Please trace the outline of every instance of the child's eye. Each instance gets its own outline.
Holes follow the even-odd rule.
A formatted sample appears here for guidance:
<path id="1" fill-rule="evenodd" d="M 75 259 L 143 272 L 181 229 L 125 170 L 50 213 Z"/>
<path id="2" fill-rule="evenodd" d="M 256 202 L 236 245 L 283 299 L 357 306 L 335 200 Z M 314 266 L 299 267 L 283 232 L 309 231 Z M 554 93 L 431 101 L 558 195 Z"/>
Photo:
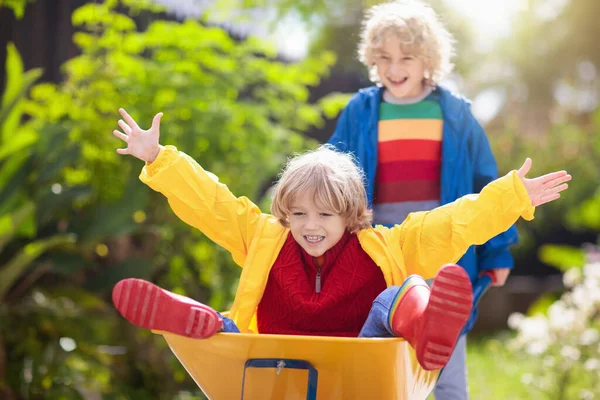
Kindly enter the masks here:
<path id="1" fill-rule="evenodd" d="M 301 212 L 300 212 L 293 212 L 292 215 L 295 216 L 301 216 L 305 214 Z"/>
<path id="2" fill-rule="evenodd" d="M 321 213 L 319 214 L 323 217 L 330 217 L 333 215 L 330 213 Z"/>
<path id="3" fill-rule="evenodd" d="M 408 61 L 410 61 L 414 59 L 414 58 L 410 56 L 407 56 L 403 58 L 403 60 Z"/>

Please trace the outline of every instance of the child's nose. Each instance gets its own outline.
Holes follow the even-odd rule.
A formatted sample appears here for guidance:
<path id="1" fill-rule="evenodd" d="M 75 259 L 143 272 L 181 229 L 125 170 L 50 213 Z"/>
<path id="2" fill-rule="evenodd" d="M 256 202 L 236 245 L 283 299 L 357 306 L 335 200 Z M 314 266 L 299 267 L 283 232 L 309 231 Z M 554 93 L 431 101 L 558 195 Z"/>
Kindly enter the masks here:
<path id="1" fill-rule="evenodd" d="M 400 63 L 398 62 L 392 62 L 390 65 L 390 72 L 394 74 L 397 73 L 401 72 L 402 67 Z"/>
<path id="2" fill-rule="evenodd" d="M 307 219 L 306 228 L 310 230 L 314 230 L 318 228 L 319 227 L 318 222 L 319 221 L 315 218 L 312 217 Z"/>

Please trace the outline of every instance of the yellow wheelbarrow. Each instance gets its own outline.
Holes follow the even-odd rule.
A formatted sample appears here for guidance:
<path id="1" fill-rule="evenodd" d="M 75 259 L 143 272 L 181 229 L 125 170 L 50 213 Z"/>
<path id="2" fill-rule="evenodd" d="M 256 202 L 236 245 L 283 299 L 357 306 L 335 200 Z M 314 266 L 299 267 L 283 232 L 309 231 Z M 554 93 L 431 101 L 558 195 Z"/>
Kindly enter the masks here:
<path id="1" fill-rule="evenodd" d="M 421 368 L 411 346 L 401 338 L 346 338 L 259 334 L 219 333 L 208 339 L 194 339 L 167 333 L 157 332 L 162 334 L 173 352 L 208 398 L 218 400 L 241 399 L 269 400 L 316 399 L 361 399 L 412 400 L 425 399 L 432 390 L 440 371 L 426 371 Z"/>
<path id="2" fill-rule="evenodd" d="M 244 399 L 249 400 L 313 400 L 317 399 L 334 400 L 374 399 L 397 400 L 415 400 L 426 399 L 433 389 L 441 371 L 425 371 L 418 363 L 414 350 L 403 338 L 345 338 L 314 336 L 226 333 L 219 333 L 207 339 L 194 339 L 163 332 L 154 332 L 163 335 L 173 352 L 207 397 L 216 400 Z M 477 303 L 492 281 L 491 275 L 485 274 L 474 286 L 474 305 Z"/>

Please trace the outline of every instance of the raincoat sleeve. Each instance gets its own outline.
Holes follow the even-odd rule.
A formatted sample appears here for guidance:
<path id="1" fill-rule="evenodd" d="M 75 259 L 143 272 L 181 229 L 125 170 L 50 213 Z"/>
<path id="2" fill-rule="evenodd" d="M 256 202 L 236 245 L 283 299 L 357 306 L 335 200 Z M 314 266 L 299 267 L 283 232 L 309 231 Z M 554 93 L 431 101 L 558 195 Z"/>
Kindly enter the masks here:
<path id="1" fill-rule="evenodd" d="M 218 178 L 213 174 L 205 170 L 192 158 L 172 146 L 161 147 L 160 153 L 155 161 L 145 166 L 140 175 L 140 180 L 166 197 L 171 208 L 179 218 L 188 224 L 198 229 L 208 237 L 231 253 L 235 262 L 240 266 L 244 264 L 249 246 L 261 220 L 269 216 L 261 213 L 258 207 L 245 197 L 235 197 L 224 184 L 219 183 Z"/>
<path id="2" fill-rule="evenodd" d="M 417 274 L 424 276 L 433 276 L 442 265 L 458 261 L 471 245 L 482 244 L 498 234 L 507 230 L 520 216 L 528 220 L 533 219 L 534 209 L 524 186 L 514 170 L 505 176 L 485 186 L 480 193 L 464 196 L 451 203 L 427 212 L 411 213 L 404 222 L 391 228 L 391 233 L 399 239 L 408 275 Z"/>

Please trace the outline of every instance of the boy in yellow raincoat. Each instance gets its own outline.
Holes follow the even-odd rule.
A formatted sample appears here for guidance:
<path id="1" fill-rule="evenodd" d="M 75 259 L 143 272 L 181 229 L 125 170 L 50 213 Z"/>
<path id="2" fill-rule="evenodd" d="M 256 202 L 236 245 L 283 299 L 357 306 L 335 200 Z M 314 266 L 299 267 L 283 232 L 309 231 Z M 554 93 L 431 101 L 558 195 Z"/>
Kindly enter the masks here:
<path id="1" fill-rule="evenodd" d="M 528 220 L 533 219 L 534 207 L 559 198 L 571 177 L 564 170 L 532 179 L 524 178 L 532 163 L 528 158 L 521 168 L 489 184 L 477 195 L 470 195 L 431 211 L 411 214 L 403 224 L 392 227 L 371 226 L 371 212 L 368 208 L 362 173 L 349 156 L 324 147 L 292 159 L 285 168 L 276 187 L 270 215 L 263 213 L 245 197 L 236 197 L 214 176 L 185 154 L 171 146 L 159 146 L 160 113 L 156 115 L 149 131 L 142 130 L 122 108 L 119 123 L 123 132 L 115 130 L 113 134 L 128 144 L 117 153 L 131 155 L 147 163 L 139 178 L 153 189 L 164 194 L 174 212 L 185 222 L 197 228 L 231 253 L 235 262 L 243 268 L 235 299 L 229 317 L 225 318 L 209 307 L 188 298 L 174 294 L 142 280 L 130 279 L 119 282 L 113 290 L 113 302 L 124 317 L 138 326 L 198 338 L 210 337 L 220 330 L 282 334 L 375 337 L 395 336 L 405 338 L 415 350 L 420 365 L 428 371 L 443 368 L 450 357 L 457 339 L 471 312 L 472 294 L 469 278 L 463 269 L 455 265 L 442 265 L 458 260 L 471 245 L 483 243 L 508 228 L 521 216 Z M 424 280 L 436 276 L 431 291 Z"/>

